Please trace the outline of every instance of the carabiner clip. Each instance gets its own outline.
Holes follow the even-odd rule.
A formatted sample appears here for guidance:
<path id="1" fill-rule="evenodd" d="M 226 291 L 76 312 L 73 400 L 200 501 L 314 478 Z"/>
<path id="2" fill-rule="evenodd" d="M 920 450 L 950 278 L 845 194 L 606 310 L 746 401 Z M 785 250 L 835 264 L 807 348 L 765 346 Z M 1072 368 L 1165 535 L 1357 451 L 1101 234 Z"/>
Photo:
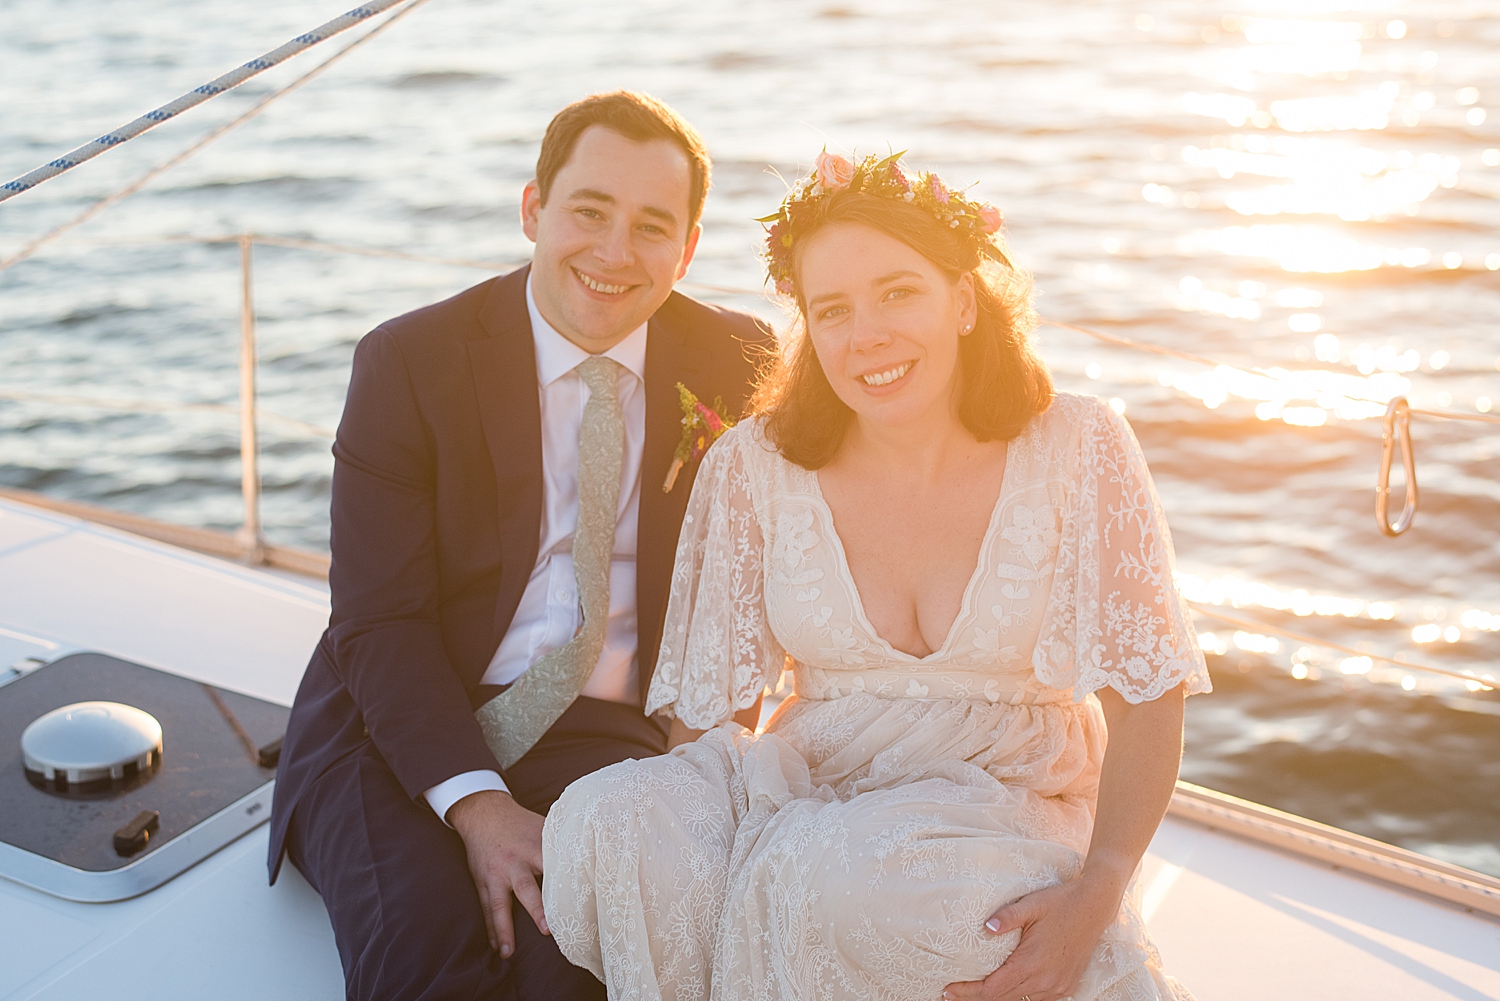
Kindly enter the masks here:
<path id="1" fill-rule="evenodd" d="M 1383 420 L 1382 451 L 1376 495 L 1376 518 L 1378 527 L 1385 536 L 1392 537 L 1399 536 L 1411 527 L 1418 505 L 1418 492 L 1415 457 L 1410 432 L 1410 407 L 1404 395 L 1391 400 Z M 1394 525 L 1389 521 L 1390 475 L 1398 430 L 1400 439 L 1405 478 L 1404 505 L 1400 516 Z"/>

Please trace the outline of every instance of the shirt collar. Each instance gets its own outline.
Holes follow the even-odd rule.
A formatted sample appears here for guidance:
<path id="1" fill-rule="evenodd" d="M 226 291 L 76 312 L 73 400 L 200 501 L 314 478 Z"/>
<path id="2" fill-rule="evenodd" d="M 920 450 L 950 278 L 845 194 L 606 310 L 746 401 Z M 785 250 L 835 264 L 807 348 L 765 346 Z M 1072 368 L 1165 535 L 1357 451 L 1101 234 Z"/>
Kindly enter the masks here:
<path id="1" fill-rule="evenodd" d="M 527 276 L 526 299 L 534 340 L 539 385 L 543 388 L 572 371 L 591 355 L 559 333 L 541 314 L 534 300 L 530 275 Z M 644 383 L 648 323 L 644 324 L 602 354 L 628 370 Z"/>

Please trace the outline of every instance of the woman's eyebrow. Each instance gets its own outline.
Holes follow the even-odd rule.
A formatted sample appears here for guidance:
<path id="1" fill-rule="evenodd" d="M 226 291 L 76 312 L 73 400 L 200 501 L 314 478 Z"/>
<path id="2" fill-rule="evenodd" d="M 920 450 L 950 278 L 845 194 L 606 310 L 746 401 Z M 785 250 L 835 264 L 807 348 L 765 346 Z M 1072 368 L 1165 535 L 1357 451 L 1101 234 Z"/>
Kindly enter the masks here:
<path id="1" fill-rule="evenodd" d="M 883 285 L 904 278 L 921 278 L 920 274 L 914 271 L 904 269 L 891 272 L 877 278 L 872 281 L 872 285 Z"/>
<path id="2" fill-rule="evenodd" d="M 832 292 L 817 297 L 808 301 L 808 308 L 810 309 L 822 303 L 833 300 L 847 298 L 844 292 Z"/>

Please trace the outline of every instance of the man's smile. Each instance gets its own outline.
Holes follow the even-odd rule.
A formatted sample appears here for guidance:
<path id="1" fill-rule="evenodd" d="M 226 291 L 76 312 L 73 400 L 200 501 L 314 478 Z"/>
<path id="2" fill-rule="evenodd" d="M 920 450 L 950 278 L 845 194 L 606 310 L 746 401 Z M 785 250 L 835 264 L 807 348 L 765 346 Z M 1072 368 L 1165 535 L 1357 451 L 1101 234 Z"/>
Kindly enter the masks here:
<path id="1" fill-rule="evenodd" d="M 574 266 L 571 270 L 585 287 L 594 292 L 605 295 L 619 295 L 639 287 L 639 284 L 624 285 L 616 284 L 607 284 L 591 277 Z"/>

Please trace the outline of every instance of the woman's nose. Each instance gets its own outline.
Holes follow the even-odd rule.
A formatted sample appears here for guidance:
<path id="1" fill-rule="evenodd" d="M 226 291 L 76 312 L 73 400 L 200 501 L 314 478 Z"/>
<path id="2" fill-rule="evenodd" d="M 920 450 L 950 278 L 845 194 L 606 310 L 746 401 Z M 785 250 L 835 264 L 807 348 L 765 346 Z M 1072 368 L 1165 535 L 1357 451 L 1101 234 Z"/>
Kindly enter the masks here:
<path id="1" fill-rule="evenodd" d="M 892 336 L 890 331 L 877 316 L 867 318 L 856 315 L 851 333 L 850 345 L 853 350 L 863 352 L 883 347 L 891 342 Z"/>

